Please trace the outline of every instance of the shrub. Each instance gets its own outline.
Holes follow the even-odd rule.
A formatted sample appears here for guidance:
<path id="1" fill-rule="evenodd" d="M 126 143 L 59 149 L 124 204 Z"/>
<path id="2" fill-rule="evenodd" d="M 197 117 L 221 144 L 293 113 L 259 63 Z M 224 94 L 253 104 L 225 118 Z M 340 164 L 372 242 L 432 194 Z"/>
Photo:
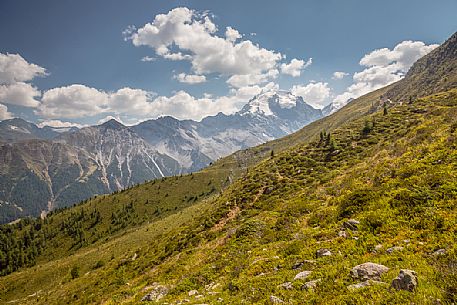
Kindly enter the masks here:
<path id="1" fill-rule="evenodd" d="M 354 214 L 363 210 L 367 203 L 374 200 L 378 198 L 378 194 L 370 190 L 364 189 L 360 189 L 353 192 L 341 199 L 338 206 L 338 218 L 341 219 L 352 216 Z"/>
<path id="2" fill-rule="evenodd" d="M 70 275 L 72 279 L 78 278 L 80 275 L 80 268 L 77 266 L 73 266 L 70 272 Z"/>

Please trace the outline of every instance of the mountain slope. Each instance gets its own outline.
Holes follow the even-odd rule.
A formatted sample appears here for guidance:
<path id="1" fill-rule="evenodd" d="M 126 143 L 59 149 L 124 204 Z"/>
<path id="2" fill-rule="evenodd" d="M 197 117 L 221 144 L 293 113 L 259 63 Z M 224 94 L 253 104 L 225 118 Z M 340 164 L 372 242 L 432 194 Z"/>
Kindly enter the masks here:
<path id="1" fill-rule="evenodd" d="M 55 208 L 68 206 L 97 194 L 111 193 L 152 179 L 197 171 L 214 161 L 235 151 L 248 148 L 288 134 L 321 117 L 322 113 L 305 103 L 303 99 L 285 91 L 262 93 L 251 100 L 241 112 L 231 115 L 220 114 L 206 118 L 199 122 L 188 120 L 181 121 L 170 117 L 164 117 L 154 120 L 150 120 L 128 128 L 113 119 L 101 125 L 66 131 L 58 130 L 48 127 L 40 128 L 33 124 L 20 119 L 7 120 L 0 123 L 0 142 L 5 141 L 0 150 L 0 158 L 4 159 L 1 170 L 0 189 L 0 223 L 16 220 L 18 217 L 43 215 Z M 253 105 L 261 105 L 269 113 L 256 112 Z M 28 185 L 35 191 L 30 194 L 24 191 Z"/>
<path id="2" fill-rule="evenodd" d="M 24 120 L 19 118 L 15 118 L 7 120 L 0 121 L 0 142 L 10 143 L 24 140 L 35 139 L 51 139 L 57 136 L 59 133 L 53 129 L 49 127 L 40 128 L 35 125 Z"/>
<path id="3" fill-rule="evenodd" d="M 5 144 L 0 146 L 0 157 L 2 161 L 0 168 L 0 207 L 2 223 L 14 220 L 19 217 L 44 215 L 53 209 L 67 206 L 82 201 L 96 194 L 110 193 L 149 180 L 171 175 L 180 172 L 180 166 L 177 161 L 165 155 L 160 154 L 152 149 L 139 137 L 123 125 L 118 125 L 112 121 L 99 126 L 84 128 L 80 130 L 59 135 L 52 140 L 42 140 L 34 139 Z"/>
<path id="4" fill-rule="evenodd" d="M 273 295 L 292 304 L 325 303 L 331 298 L 334 304 L 363 303 L 369 298 L 372 302 L 432 304 L 437 299 L 447 302 L 455 301 L 455 284 L 456 238 L 457 162 L 455 133 L 457 124 L 457 90 L 391 108 L 386 116 L 380 111 L 336 129 L 331 136 L 286 150 L 250 169 L 248 174 L 228 188 L 221 196 L 211 197 L 172 215 L 104 243 L 96 243 L 63 260 L 52 261 L 2 278 L 0 282 L 5 289 L 2 295 L 4 301 L 16 299 L 21 303 L 83 303 L 135 304 L 149 292 L 162 285 L 169 290 L 158 303 L 169 303 L 189 299 L 190 303 L 218 303 L 221 299 L 223 304 L 264 303 Z M 391 269 L 380 280 L 388 283 L 403 269 L 414 269 L 420 278 L 416 292 L 394 292 L 381 284 L 351 291 L 348 286 L 358 282 L 350 277 L 351 267 L 369 261 L 380 263 Z M 347 229 L 344 223 L 349 217 L 361 221 L 357 229 Z M 319 280 L 313 290 L 300 289 L 309 280 Z M 312 271 L 306 280 L 292 280 L 301 271 Z M 315 252 L 325 247 L 333 255 L 320 257 Z M 77 276 L 71 276 L 69 271 L 76 266 L 80 269 Z M 430 254 L 439 249 L 445 249 L 439 258 Z M 190 290 L 197 290 L 200 297 L 189 296 Z M 51 275 L 62 285 L 55 289 Z M 290 288 L 285 289 L 280 285 L 291 281 Z M 26 296 L 40 290 L 32 299 Z"/>
<path id="5" fill-rule="evenodd" d="M 292 304 L 365 304 L 369 302 L 391 304 L 451 304 L 456 302 L 457 224 L 457 141 L 457 89 L 414 100 L 410 103 L 391 103 L 385 109 L 372 107 L 392 85 L 355 100 L 341 110 L 306 127 L 293 135 L 223 158 L 198 174 L 164 179 L 159 183 L 151 182 L 111 196 L 104 196 L 54 214 L 43 220 L 24 220 L 15 225 L 2 226 L 0 266 L 24 266 L 24 258 L 35 257 L 39 264 L 0 278 L 1 301 L 25 304 L 85 304 L 92 303 L 115 304 L 138 304 L 145 296 L 155 303 L 266 304 L 282 301 Z M 351 276 L 351 268 L 365 262 L 381 263 L 390 269 L 372 281 L 364 282 Z M 401 269 L 413 269 L 418 277 L 418 286 L 412 291 L 398 291 L 388 288 Z M 219 173 L 222 193 L 209 189 L 184 206 L 188 194 L 212 186 L 205 181 Z M 163 217 L 158 217 L 155 208 L 161 209 L 164 203 L 172 207 Z M 174 191 L 182 191 L 172 202 L 167 200 Z M 41 251 L 36 257 L 31 249 L 30 244 Z M 194 176 L 202 180 L 190 185 Z M 114 203 L 117 210 L 109 210 Z M 8 264 L 13 257 L 15 265 Z"/>
<path id="6" fill-rule="evenodd" d="M 255 146 L 265 142 L 285 136 L 322 117 L 322 112 L 309 106 L 302 98 L 285 91 L 263 92 L 251 99 L 238 113 L 227 115 L 222 113 L 204 118 L 201 122 L 186 120 L 181 121 L 170 117 L 164 117 L 154 120 L 145 121 L 131 128 L 155 149 L 176 159 L 188 171 L 198 170 L 206 166 L 211 162 L 228 155 L 238 150 Z"/>
<path id="7" fill-rule="evenodd" d="M 412 99 L 451 89 L 457 87 L 457 31 L 444 43 L 429 54 L 418 60 L 410 69 L 404 78 L 397 83 L 386 93 L 386 97 L 398 102 L 407 102 Z"/>

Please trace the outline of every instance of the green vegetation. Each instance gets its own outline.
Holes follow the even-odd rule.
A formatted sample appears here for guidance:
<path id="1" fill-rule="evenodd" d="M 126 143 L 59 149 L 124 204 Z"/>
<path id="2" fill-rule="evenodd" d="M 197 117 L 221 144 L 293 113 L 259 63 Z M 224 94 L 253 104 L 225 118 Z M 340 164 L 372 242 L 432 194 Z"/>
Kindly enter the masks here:
<path id="1" fill-rule="evenodd" d="M 291 136 L 220 160 L 203 172 L 148 183 L 111 196 L 103 196 L 66 210 L 60 211 L 41 221 L 24 221 L 9 228 L 18 240 L 38 223 L 43 223 L 37 234 L 51 234 L 37 254 L 37 265 L 0 278 L 1 302 L 14 301 L 23 304 L 136 304 L 158 285 L 165 285 L 168 291 L 157 303 L 171 303 L 188 299 L 190 304 L 268 304 L 270 295 L 274 295 L 290 304 L 397 304 L 402 303 L 429 304 L 457 302 L 457 262 L 457 89 L 391 107 L 386 115 L 382 109 L 368 115 L 355 114 L 353 120 L 343 119 L 345 112 L 335 114 Z M 390 268 L 380 279 L 389 284 L 403 268 L 417 271 L 419 284 L 414 292 L 392 290 L 382 284 L 349 291 L 348 285 L 356 283 L 349 275 L 351 267 L 369 261 L 382 264 Z M 370 108 L 370 96 L 378 98 L 383 91 L 353 101 L 349 107 Z M 361 221 L 357 230 L 343 229 L 343 223 L 350 218 Z M 294 280 L 295 275 L 302 270 L 313 271 L 306 280 Z M 318 280 L 315 289 L 301 289 L 305 281 Z M 332 256 L 317 257 L 316 251 L 323 248 L 330 249 Z M 189 296 L 190 290 L 196 290 L 201 297 Z M 289 290 L 280 286 L 290 281 Z M 438 249 L 444 249 L 440 255 L 432 254 Z M 237 179 L 230 185 L 230 175 Z M 240 156 L 255 156 L 251 160 Z M 396 252 L 386 250 L 396 246 Z"/>
<path id="2" fill-rule="evenodd" d="M 14 224 L 0 226 L 0 275 L 5 275 L 24 267 L 34 266 L 37 261 L 41 263 L 71 254 L 82 248 L 100 241 L 105 241 L 135 227 L 161 219 L 178 212 L 199 200 L 215 195 L 228 185 L 230 177 L 235 179 L 242 169 L 230 169 L 227 164 L 224 168 L 208 169 L 201 172 L 179 177 L 162 178 L 114 194 L 109 196 L 103 195 L 70 208 L 56 210 L 49 214 L 46 219 L 36 219 L 26 218 Z"/>

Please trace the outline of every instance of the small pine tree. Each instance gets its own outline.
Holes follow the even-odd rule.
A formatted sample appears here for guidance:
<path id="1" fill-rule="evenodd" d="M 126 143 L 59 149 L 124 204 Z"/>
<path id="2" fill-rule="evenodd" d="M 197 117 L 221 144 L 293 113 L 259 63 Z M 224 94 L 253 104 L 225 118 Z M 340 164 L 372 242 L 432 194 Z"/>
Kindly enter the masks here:
<path id="1" fill-rule="evenodd" d="M 363 129 L 362 130 L 362 134 L 366 135 L 370 133 L 372 129 L 372 126 L 368 120 L 366 120 L 365 123 L 365 125 Z"/>
<path id="2" fill-rule="evenodd" d="M 330 152 L 331 150 L 332 152 L 336 150 L 337 148 L 337 147 L 334 140 L 332 139 L 331 138 L 329 145 Z"/>
<path id="3" fill-rule="evenodd" d="M 270 156 L 273 158 L 275 156 L 274 151 L 275 150 L 271 150 Z"/>
<path id="4" fill-rule="evenodd" d="M 71 278 L 73 279 L 78 278 L 80 274 L 80 270 L 78 266 L 73 266 L 70 272 Z"/>
<path id="5" fill-rule="evenodd" d="M 327 133 L 329 134 L 326 134 L 326 145 L 329 145 L 330 144 L 332 140 L 331 133 Z"/>
<path id="6" fill-rule="evenodd" d="M 387 106 L 384 104 L 383 114 L 384 116 L 388 114 Z"/>

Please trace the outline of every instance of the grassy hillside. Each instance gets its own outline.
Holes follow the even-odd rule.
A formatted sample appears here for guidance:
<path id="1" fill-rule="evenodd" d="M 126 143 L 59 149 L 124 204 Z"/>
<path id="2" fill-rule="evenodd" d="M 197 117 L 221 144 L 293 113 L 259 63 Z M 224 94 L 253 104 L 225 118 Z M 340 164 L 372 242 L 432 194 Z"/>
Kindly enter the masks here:
<path id="1" fill-rule="evenodd" d="M 158 182 L 147 184 L 116 195 L 94 200 L 50 217 L 48 221 L 59 215 L 77 215 L 79 209 L 101 208 L 107 201 L 118 206 L 121 216 L 113 219 L 141 219 L 136 226 L 127 225 L 124 229 L 110 233 L 108 240 L 89 241 L 68 256 L 57 259 L 43 258 L 37 266 L 25 269 L 0 278 L 1 301 L 22 304 L 137 304 L 150 291 L 167 291 L 157 303 L 222 304 L 270 304 L 274 296 L 289 304 L 367 304 L 394 304 L 399 303 L 431 304 L 456 302 L 457 272 L 456 230 L 457 226 L 457 159 L 456 146 L 457 90 L 452 90 L 388 109 L 386 114 L 381 110 L 347 121 L 343 119 L 344 113 L 325 119 L 334 121 L 341 120 L 329 135 L 330 123 L 309 127 L 315 134 L 295 135 L 286 139 L 282 150 L 273 145 L 242 153 L 220 161 L 198 176 L 203 178 L 232 166 L 242 168 L 250 154 L 268 157 L 253 167 L 220 194 L 208 190 L 193 204 L 182 204 L 173 212 L 176 200 L 161 217 L 152 218 L 154 209 L 146 210 L 144 202 L 161 189 Z M 391 269 L 379 279 L 385 283 L 352 290 L 347 287 L 357 282 L 350 277 L 350 271 L 355 265 L 369 261 L 382 264 Z M 419 285 L 414 292 L 389 290 L 390 281 L 398 275 L 400 269 L 413 269 L 418 275 Z M 165 179 L 169 194 L 183 200 L 190 190 L 200 194 L 202 181 L 192 187 L 190 176 Z M 357 229 L 342 229 L 348 218 L 360 221 Z M 230 183 L 226 173 L 212 180 L 218 192 L 223 180 Z M 311 271 L 309 278 L 293 280 L 299 271 Z M 379 91 L 362 103 L 368 109 L 372 99 L 379 99 Z M 318 257 L 317 250 L 326 248 L 333 255 Z M 317 279 L 314 289 L 303 289 L 304 283 Z M 141 210 L 132 214 L 128 206 L 134 200 L 133 206 Z M 102 231 L 111 229 L 112 224 L 105 222 Z M 72 245 L 69 240 L 62 245 Z M 325 129 L 328 133 L 318 136 Z"/>
<path id="2" fill-rule="evenodd" d="M 217 194 L 246 172 L 246 169 L 269 157 L 271 153 L 275 154 L 299 144 L 307 143 L 317 138 L 322 130 L 331 131 L 340 126 L 366 114 L 372 105 L 390 87 L 386 87 L 356 99 L 336 113 L 312 123 L 296 133 L 280 139 L 249 149 L 237 152 L 216 162 L 202 171 L 189 175 L 161 179 L 133 187 L 125 191 L 109 196 L 102 195 L 69 209 L 58 210 L 52 213 L 44 220 L 36 220 L 26 219 L 14 225 L 0 226 L 0 275 L 8 274 L 25 266 L 32 266 L 39 262 L 44 262 L 69 255 L 80 249 L 99 241 L 104 242 L 126 231 L 157 220 L 177 212 L 204 199 Z"/>

